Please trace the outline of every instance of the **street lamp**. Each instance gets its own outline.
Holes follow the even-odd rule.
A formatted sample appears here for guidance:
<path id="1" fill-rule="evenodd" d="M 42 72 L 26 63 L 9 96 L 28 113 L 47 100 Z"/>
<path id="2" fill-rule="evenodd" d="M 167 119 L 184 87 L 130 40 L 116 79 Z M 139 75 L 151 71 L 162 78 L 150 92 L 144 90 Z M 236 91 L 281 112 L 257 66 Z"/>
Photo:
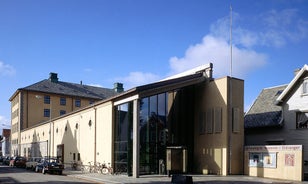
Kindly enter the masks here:
<path id="1" fill-rule="evenodd" d="M 49 102 L 50 106 L 49 119 L 49 140 L 47 140 L 48 144 L 47 142 L 48 146 L 47 148 L 48 150 L 47 152 L 48 156 L 47 154 L 48 159 L 50 159 L 51 151 L 51 123 L 52 107 L 52 101 L 50 96 Z M 38 99 L 40 99 L 43 97 L 39 95 L 34 96 Z"/>

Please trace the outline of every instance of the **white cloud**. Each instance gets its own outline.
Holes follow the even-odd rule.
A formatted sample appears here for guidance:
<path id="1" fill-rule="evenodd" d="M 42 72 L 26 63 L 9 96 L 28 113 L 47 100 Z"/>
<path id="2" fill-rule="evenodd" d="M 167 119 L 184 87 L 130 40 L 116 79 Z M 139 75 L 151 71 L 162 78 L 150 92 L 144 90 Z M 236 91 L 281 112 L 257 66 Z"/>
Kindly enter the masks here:
<path id="1" fill-rule="evenodd" d="M 138 72 L 130 72 L 128 76 L 125 77 L 121 77 L 114 80 L 117 81 L 124 83 L 124 86 L 125 90 L 130 89 L 134 87 L 146 84 L 157 81 L 160 79 L 161 79 L 161 77 L 152 73 L 148 73 L 140 72 L 136 71 Z"/>
<path id="2" fill-rule="evenodd" d="M 308 38 L 308 21 L 300 18 L 296 9 L 287 9 L 280 11 L 273 10 L 260 14 L 255 17 L 244 20 L 239 14 L 235 12 L 233 13 L 232 38 L 232 64 L 232 75 L 236 77 L 243 78 L 250 72 L 266 65 L 268 59 L 266 54 L 257 51 L 256 47 L 271 47 L 278 48 L 283 46 L 290 42 L 295 42 Z M 226 16 L 218 20 L 210 26 L 210 32 L 204 36 L 201 42 L 191 46 L 185 51 L 185 55 L 181 57 L 174 56 L 169 59 L 170 70 L 169 75 L 179 73 L 197 66 L 211 62 L 214 64 L 214 77 L 230 75 L 231 56 L 230 51 L 230 17 Z M 130 87 L 145 84 L 162 78 L 152 73 L 132 72 L 126 77 L 122 78 L 122 81 Z M 245 28 L 245 25 L 250 25 L 249 29 Z M 245 24 L 240 24 L 243 20 Z"/>
<path id="3" fill-rule="evenodd" d="M 0 62 L 0 75 L 5 76 L 10 76 L 15 75 L 16 71 L 15 71 L 14 67 L 13 67 L 10 65 L 6 64 L 1 61 Z"/>
<path id="4" fill-rule="evenodd" d="M 203 38 L 202 43 L 189 47 L 186 52 L 183 58 L 172 57 L 169 62 L 170 62 L 171 72 L 173 74 L 178 73 L 191 68 L 207 63 L 212 62 L 214 66 L 214 76 L 219 76 L 230 75 L 230 66 L 231 60 L 230 47 L 227 40 L 209 35 L 208 35 Z M 242 77 L 246 75 L 250 71 L 265 64 L 266 62 L 266 57 L 265 55 L 246 48 L 240 48 L 233 45 L 233 74 L 237 77 Z"/>
<path id="5" fill-rule="evenodd" d="M 298 10 L 294 9 L 286 9 L 279 11 L 273 10 L 263 13 L 259 17 L 263 24 L 262 25 L 263 29 L 261 31 L 259 36 L 261 43 L 267 46 L 282 47 L 289 42 L 297 42 L 308 37 L 308 20 L 303 20 L 299 15 Z"/>
<path id="6" fill-rule="evenodd" d="M 1 129 L 6 128 L 10 128 L 10 123 L 9 119 L 8 119 L 5 117 L 0 115 L 0 127 Z"/>
<path id="7" fill-rule="evenodd" d="M 298 11 L 294 9 L 288 9 L 280 11 L 273 10 L 259 15 L 255 18 L 249 18 L 249 24 L 257 28 L 248 29 L 238 26 L 243 19 L 237 12 L 233 13 L 232 38 L 232 43 L 233 75 L 237 77 L 243 77 L 251 71 L 263 66 L 267 63 L 267 58 L 266 54 L 258 52 L 255 48 L 257 46 L 263 46 L 279 48 L 290 42 L 296 42 L 308 37 L 308 21 L 301 19 L 298 15 Z M 226 16 L 218 20 L 210 26 L 210 33 L 204 36 L 202 42 L 191 46 L 186 50 L 185 55 L 181 58 L 174 56 L 169 61 L 171 70 L 170 73 L 173 74 L 181 72 L 199 65 L 211 62 L 214 64 L 214 76 L 230 75 L 230 63 L 231 58 L 230 49 L 230 17 Z M 247 20 L 243 20 L 247 23 Z"/>

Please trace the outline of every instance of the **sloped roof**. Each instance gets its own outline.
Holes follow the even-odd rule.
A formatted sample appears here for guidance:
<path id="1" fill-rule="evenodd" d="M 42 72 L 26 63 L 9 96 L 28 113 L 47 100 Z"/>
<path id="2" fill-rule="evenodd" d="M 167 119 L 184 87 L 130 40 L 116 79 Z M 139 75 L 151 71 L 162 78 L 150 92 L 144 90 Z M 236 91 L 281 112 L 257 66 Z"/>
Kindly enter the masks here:
<path id="1" fill-rule="evenodd" d="M 276 100 L 281 93 L 283 93 L 284 89 L 288 86 L 286 85 L 281 85 L 283 86 L 279 86 L 268 88 L 263 89 L 257 98 L 254 103 L 245 115 L 244 120 L 245 124 L 245 128 L 255 128 L 273 126 L 279 126 L 281 125 L 282 117 L 282 108 L 279 106 L 275 105 Z"/>
<path id="2" fill-rule="evenodd" d="M 159 81 L 139 86 L 135 87 L 124 92 L 115 97 L 116 98 L 126 98 L 133 95 L 138 94 L 139 97 L 150 96 L 150 95 L 162 93 L 188 86 L 203 82 L 206 80 L 212 80 L 212 69 L 213 65 L 214 64 L 210 63 L 207 65 L 203 65 L 182 73 L 169 77 Z"/>
<path id="3" fill-rule="evenodd" d="M 48 79 L 46 79 L 41 81 L 23 88 L 19 88 L 17 91 L 23 90 L 28 91 L 33 91 L 47 93 L 51 93 L 61 95 L 80 97 L 98 99 L 104 99 L 120 94 L 111 89 L 98 87 L 80 84 L 65 82 L 60 81 L 54 82 Z M 15 95 L 15 94 L 9 99 L 11 100 Z"/>
<path id="4" fill-rule="evenodd" d="M 305 64 L 297 73 L 296 75 L 286 88 L 280 96 L 276 99 L 276 103 L 277 105 L 281 105 L 281 104 L 292 90 L 293 88 L 302 77 L 303 76 L 308 72 L 308 65 Z"/>

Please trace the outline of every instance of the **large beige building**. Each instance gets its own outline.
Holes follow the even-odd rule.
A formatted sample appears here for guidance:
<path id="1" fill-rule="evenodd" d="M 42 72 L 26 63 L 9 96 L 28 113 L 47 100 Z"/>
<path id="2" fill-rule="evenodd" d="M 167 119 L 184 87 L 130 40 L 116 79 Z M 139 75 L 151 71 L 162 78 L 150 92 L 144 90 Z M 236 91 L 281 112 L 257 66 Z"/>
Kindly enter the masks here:
<path id="1" fill-rule="evenodd" d="M 96 102 L 113 96 L 124 90 L 122 84 L 116 83 L 115 85 L 116 89 L 109 89 L 84 85 L 82 83 L 78 84 L 59 81 L 57 73 L 50 73 L 49 78 L 23 88 L 19 88 L 10 98 L 11 106 L 11 153 L 14 155 L 21 155 L 21 150 L 20 146 L 21 141 L 20 132 L 28 128 L 30 128 L 40 123 L 45 122 L 56 117 L 58 117 L 87 106 Z M 44 134 L 48 135 L 48 130 Z"/>
<path id="2" fill-rule="evenodd" d="M 154 174 L 159 172 L 159 161 L 163 160 L 167 164 L 170 158 L 165 155 L 170 146 L 186 149 L 185 155 L 187 160 L 186 171 L 190 173 L 216 174 L 220 175 L 237 174 L 243 174 L 243 142 L 244 138 L 243 121 L 243 104 L 244 80 L 228 77 L 213 79 L 212 74 L 212 64 L 208 64 L 158 82 L 136 87 L 114 96 L 96 102 L 77 109 L 73 109 L 62 116 L 54 117 L 38 123 L 28 121 L 28 128 L 18 129 L 19 137 L 15 134 L 20 150 L 19 154 L 25 156 L 49 156 L 58 156 L 65 164 L 74 161 L 85 164 L 89 162 L 111 163 L 113 169 L 125 168 L 125 173 L 137 177 L 142 174 Z M 36 97 L 43 95 L 40 91 L 28 93 L 28 99 L 32 99 L 32 104 L 27 116 L 37 114 L 37 106 L 43 106 Z M 14 105 L 14 98 L 19 95 L 12 95 L 12 113 L 21 105 Z M 19 122 L 12 117 L 12 126 Z M 37 119 L 28 117 L 32 120 Z"/>

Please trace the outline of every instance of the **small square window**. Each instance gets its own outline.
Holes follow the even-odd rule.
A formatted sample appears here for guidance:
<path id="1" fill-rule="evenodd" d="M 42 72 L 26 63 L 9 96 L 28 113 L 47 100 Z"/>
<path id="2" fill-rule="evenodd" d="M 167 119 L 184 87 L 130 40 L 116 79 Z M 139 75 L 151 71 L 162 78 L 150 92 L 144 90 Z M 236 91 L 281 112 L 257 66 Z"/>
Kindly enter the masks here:
<path id="1" fill-rule="evenodd" d="M 80 107 L 81 105 L 81 100 L 80 99 L 76 99 L 75 102 L 75 107 Z"/>
<path id="2" fill-rule="evenodd" d="M 304 112 L 297 112 L 296 115 L 296 129 L 307 129 L 308 127 L 308 113 Z"/>
<path id="3" fill-rule="evenodd" d="M 50 109 L 44 109 L 44 117 L 50 117 Z"/>
<path id="4" fill-rule="evenodd" d="M 66 111 L 64 110 L 60 110 L 60 116 L 66 114 Z"/>
<path id="5" fill-rule="evenodd" d="M 46 104 L 50 104 L 50 96 L 44 96 L 44 103 Z"/>
<path id="6" fill-rule="evenodd" d="M 66 98 L 62 97 L 60 99 L 60 105 L 64 105 L 65 107 L 66 103 Z"/>

